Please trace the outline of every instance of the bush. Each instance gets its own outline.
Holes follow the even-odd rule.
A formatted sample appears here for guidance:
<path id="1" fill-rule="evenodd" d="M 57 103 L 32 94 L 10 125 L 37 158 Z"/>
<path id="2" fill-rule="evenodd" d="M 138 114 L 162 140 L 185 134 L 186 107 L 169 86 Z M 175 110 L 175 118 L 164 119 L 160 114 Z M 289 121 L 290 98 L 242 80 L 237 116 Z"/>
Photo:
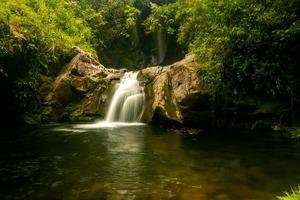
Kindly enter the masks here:
<path id="1" fill-rule="evenodd" d="M 55 0 L 2 0 L 0 3 L 0 24 L 1 30 L 0 37 L 0 57 L 3 63 L 1 63 L 9 74 L 20 75 L 29 70 L 29 68 L 35 67 L 48 71 L 50 66 L 59 61 L 61 55 L 67 52 L 73 45 L 77 45 L 84 49 L 93 51 L 89 42 L 92 36 L 90 29 L 82 18 L 76 16 L 76 6 L 73 1 Z M 10 62 L 12 58 L 18 62 Z"/>

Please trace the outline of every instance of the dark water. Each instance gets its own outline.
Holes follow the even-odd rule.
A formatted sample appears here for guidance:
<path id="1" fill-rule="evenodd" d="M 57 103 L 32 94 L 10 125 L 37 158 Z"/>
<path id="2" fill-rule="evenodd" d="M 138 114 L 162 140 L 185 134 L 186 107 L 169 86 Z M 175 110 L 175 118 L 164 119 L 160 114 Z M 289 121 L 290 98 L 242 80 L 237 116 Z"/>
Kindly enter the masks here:
<path id="1" fill-rule="evenodd" d="M 179 131 L 158 129 L 149 126 L 97 129 L 91 130 L 77 129 L 70 125 L 52 125 L 6 130 L 1 130 L 0 153 L 0 200 L 13 199 L 49 199 L 53 200 L 58 199 L 70 200 L 77 199 L 109 199 L 113 200 L 126 199 L 157 199 L 222 200 L 270 200 L 300 182 L 300 146 L 273 136 L 240 134 L 230 135 L 210 135 L 190 136 L 183 134 Z"/>

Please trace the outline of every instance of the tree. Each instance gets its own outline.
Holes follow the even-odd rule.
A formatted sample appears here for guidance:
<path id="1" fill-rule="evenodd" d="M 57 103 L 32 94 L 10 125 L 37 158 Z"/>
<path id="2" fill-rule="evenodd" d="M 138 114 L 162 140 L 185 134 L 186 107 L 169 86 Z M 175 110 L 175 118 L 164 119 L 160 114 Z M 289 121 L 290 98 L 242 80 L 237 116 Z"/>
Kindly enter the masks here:
<path id="1" fill-rule="evenodd" d="M 224 90 L 224 87 L 231 91 L 235 90 L 241 93 L 258 94 L 270 96 L 293 97 L 299 95 L 299 66 L 298 68 L 299 59 L 296 52 L 299 52 L 299 35 L 300 31 L 299 14 L 299 0 L 294 0 L 287 2 L 282 0 L 270 1 L 263 1 L 221 0 L 215 1 L 193 0 L 177 0 L 176 2 L 161 6 L 157 6 L 152 9 L 152 13 L 145 23 L 150 31 L 159 26 L 165 27 L 170 33 L 175 32 L 178 42 L 184 46 L 189 46 L 189 51 L 196 54 L 199 64 L 200 70 L 212 93 L 217 93 Z"/>

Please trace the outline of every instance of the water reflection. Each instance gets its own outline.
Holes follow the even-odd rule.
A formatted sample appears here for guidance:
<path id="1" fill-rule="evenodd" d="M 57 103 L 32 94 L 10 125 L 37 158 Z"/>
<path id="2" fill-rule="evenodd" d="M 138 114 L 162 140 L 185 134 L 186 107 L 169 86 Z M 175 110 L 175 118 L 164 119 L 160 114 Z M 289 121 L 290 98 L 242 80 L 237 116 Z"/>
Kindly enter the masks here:
<path id="1" fill-rule="evenodd" d="M 218 137 L 202 135 L 195 137 L 181 134 L 180 131 L 157 129 L 146 125 L 126 127 L 84 128 L 73 125 L 65 125 L 61 124 L 17 130 L 13 130 L 9 137 L 3 137 L 0 141 L 0 186 L 3 190 L 0 194 L 0 199 L 65 199 L 69 200 L 78 199 L 180 199 L 184 200 L 233 199 L 253 199 L 264 200 L 273 199 L 283 191 L 289 189 L 291 185 L 296 185 L 299 180 L 300 152 L 299 147 L 281 140 L 274 140 L 270 137 L 261 137 L 257 141 L 257 136 L 237 137 Z"/>
<path id="2" fill-rule="evenodd" d="M 119 183 L 125 184 L 130 182 L 134 183 L 135 182 L 139 182 L 139 178 L 143 167 L 143 157 L 144 135 L 142 134 L 132 134 L 131 129 L 124 129 L 124 130 L 117 132 L 114 134 L 109 134 L 110 131 L 108 131 L 107 140 L 105 143 L 109 159 L 107 164 L 113 173 L 110 179 L 114 180 L 119 181 Z"/>

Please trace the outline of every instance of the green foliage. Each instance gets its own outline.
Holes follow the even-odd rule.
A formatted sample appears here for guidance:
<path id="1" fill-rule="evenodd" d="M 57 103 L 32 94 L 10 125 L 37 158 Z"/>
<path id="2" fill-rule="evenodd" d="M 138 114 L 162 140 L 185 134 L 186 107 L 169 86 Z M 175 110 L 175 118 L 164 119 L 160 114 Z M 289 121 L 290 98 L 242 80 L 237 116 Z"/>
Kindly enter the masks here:
<path id="1" fill-rule="evenodd" d="M 76 16 L 74 7 L 76 6 L 73 1 L 53 0 L 4 0 L 0 2 L 0 26 L 3 30 L 0 34 L 0 58 L 18 58 L 25 62 L 23 65 L 40 67 L 45 69 L 53 63 L 57 62 L 61 54 L 67 52 L 73 45 L 77 45 L 83 48 L 83 49 L 92 50 L 89 43 L 90 38 L 92 37 L 90 29 L 82 18 Z"/>
<path id="2" fill-rule="evenodd" d="M 138 10 L 132 6 L 132 2 L 130 0 L 122 1 L 109 0 L 105 0 L 98 9 L 96 9 L 94 14 L 89 20 L 89 24 L 93 31 L 95 38 L 98 38 L 102 41 L 97 41 L 97 45 L 102 45 L 103 48 L 109 45 L 116 39 L 124 37 L 129 37 L 130 30 L 136 25 L 137 18 L 139 14 L 139 10 Z"/>
<path id="3" fill-rule="evenodd" d="M 177 38 L 179 43 L 184 46 L 188 46 L 191 52 L 195 53 L 200 66 L 200 70 L 212 93 L 217 93 L 226 87 L 230 90 L 274 96 L 290 96 L 292 99 L 300 90 L 298 77 L 300 74 L 298 65 L 299 39 L 300 30 L 299 15 L 299 0 L 293 0 L 288 2 L 281 0 L 269 1 L 219 0 L 215 1 L 193 0 L 177 0 L 176 2 L 159 7 L 157 6 L 152 9 L 152 13 L 145 23 L 149 30 L 153 31 L 160 26 L 177 34 Z"/>
<path id="4" fill-rule="evenodd" d="M 135 51 L 139 50 L 139 39 L 137 27 L 138 19 L 140 12 L 138 9 L 133 6 L 133 0 L 104 0 L 96 4 L 92 2 L 91 7 L 93 9 L 92 13 L 87 20 L 92 30 L 93 34 L 93 45 L 97 52 L 102 63 L 106 65 L 111 66 L 119 67 L 120 65 L 124 67 L 131 67 L 126 60 L 131 59 L 132 54 L 136 57 L 136 53 Z M 116 55 L 118 57 L 118 61 L 114 60 Z"/>
<path id="5" fill-rule="evenodd" d="M 177 11 L 177 4 L 173 3 L 174 4 L 168 4 L 163 6 L 159 6 L 155 4 L 151 6 L 151 15 L 145 20 L 144 24 L 148 32 L 155 32 L 161 28 L 163 27 L 166 28 L 168 33 L 170 34 L 174 34 L 177 32 L 178 26 L 177 22 L 178 20 L 176 15 Z"/>
<path id="6" fill-rule="evenodd" d="M 287 193 L 286 191 L 285 196 L 276 197 L 280 200 L 299 200 L 300 198 L 300 186 L 298 186 L 294 189 L 291 189 L 293 190 L 289 193 Z"/>
<path id="7" fill-rule="evenodd" d="M 90 44 L 92 37 L 91 29 L 87 25 L 84 18 L 77 14 L 78 6 L 75 1 L 55 0 L 1 0 L 0 5 L 0 69 L 7 74 L 10 84 L 11 89 L 19 106 L 19 111 L 24 113 L 24 109 L 29 109 L 28 105 L 36 99 L 39 82 L 38 73 L 51 73 L 56 69 L 55 65 L 63 65 L 61 62 L 72 46 L 76 45 L 86 50 L 93 52 L 93 49 Z"/>
<path id="8" fill-rule="evenodd" d="M 300 140 L 300 128 L 293 128 L 293 129 L 289 131 L 292 139 L 299 140 Z"/>

